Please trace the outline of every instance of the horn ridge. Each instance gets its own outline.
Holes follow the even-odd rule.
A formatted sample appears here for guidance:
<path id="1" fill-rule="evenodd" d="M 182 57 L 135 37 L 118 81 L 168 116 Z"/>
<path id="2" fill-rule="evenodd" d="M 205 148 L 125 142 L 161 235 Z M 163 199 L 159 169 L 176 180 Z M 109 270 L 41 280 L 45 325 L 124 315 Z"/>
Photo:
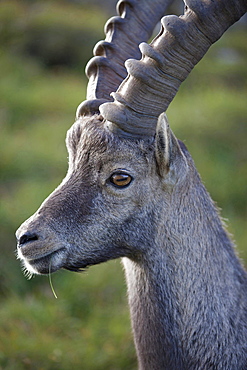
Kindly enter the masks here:
<path id="1" fill-rule="evenodd" d="M 101 105 L 100 111 L 105 120 L 112 123 L 106 123 L 107 127 L 128 137 L 133 133 L 133 138 L 144 136 L 144 132 L 153 136 L 155 133 L 158 116 L 168 108 L 180 85 L 208 50 L 212 43 L 218 40 L 224 32 L 247 11 L 247 0 L 240 0 L 236 6 L 236 1 L 231 1 L 228 10 L 224 0 L 211 1 L 205 0 L 198 1 L 194 0 L 187 0 L 185 14 L 179 17 L 175 16 L 167 16 L 162 18 L 161 22 L 162 26 L 160 32 L 150 45 L 143 43 L 139 46 L 142 53 L 141 61 L 129 60 L 125 63 L 129 76 L 122 82 L 114 96 L 114 102 Z M 120 96 L 123 103 L 119 104 Z"/>
<path id="2" fill-rule="evenodd" d="M 108 20 L 105 26 L 105 32 L 106 36 L 104 41 L 97 43 L 94 49 L 94 56 L 87 65 L 86 72 L 89 79 L 87 90 L 87 100 L 97 99 L 101 103 L 103 98 L 107 101 L 111 101 L 110 93 L 116 90 L 127 75 L 127 71 L 124 65 L 125 61 L 129 58 L 139 59 L 141 56 L 138 46 L 140 42 L 147 41 L 151 35 L 154 27 L 164 14 L 167 7 L 172 0 L 120 0 L 117 6 L 118 16 L 113 17 Z M 89 107 L 95 108 L 100 105 L 96 103 L 85 104 L 83 102 L 77 110 L 77 118 L 81 116 L 95 113 L 95 111 L 90 112 Z"/>

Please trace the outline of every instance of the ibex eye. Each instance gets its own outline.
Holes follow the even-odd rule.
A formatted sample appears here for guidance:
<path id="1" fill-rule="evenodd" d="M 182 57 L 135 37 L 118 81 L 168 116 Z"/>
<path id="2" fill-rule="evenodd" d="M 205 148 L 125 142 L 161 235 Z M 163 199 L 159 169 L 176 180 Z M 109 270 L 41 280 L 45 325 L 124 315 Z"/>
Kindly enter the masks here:
<path id="1" fill-rule="evenodd" d="M 128 186 L 131 182 L 132 181 L 132 177 L 128 174 L 123 172 L 115 172 L 115 173 L 111 175 L 110 179 L 109 179 L 111 183 L 115 186 L 119 188 L 123 188 Z"/>

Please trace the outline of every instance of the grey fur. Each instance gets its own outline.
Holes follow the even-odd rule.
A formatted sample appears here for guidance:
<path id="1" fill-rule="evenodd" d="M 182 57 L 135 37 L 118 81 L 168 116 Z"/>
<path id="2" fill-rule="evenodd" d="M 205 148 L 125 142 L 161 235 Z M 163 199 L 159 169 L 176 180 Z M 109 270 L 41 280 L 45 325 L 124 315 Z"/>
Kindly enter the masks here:
<path id="1" fill-rule="evenodd" d="M 165 114 L 158 117 L 155 134 L 140 138 L 131 138 L 116 134 L 100 115 L 81 116 L 68 131 L 66 142 L 69 154 L 69 167 L 67 175 L 61 184 L 43 203 L 34 215 L 21 225 L 17 232 L 19 258 L 30 273 L 45 273 L 63 268 L 75 271 L 106 261 L 122 257 L 125 270 L 133 331 L 140 370 L 205 370 L 209 369 L 226 370 L 243 370 L 247 368 L 247 275 L 235 253 L 234 246 L 225 229 L 217 209 L 203 185 L 191 157 L 184 144 L 178 141 L 169 127 Z M 117 188 L 112 181 L 112 175 L 121 172 L 133 179 L 128 186 Z"/>
<path id="2" fill-rule="evenodd" d="M 62 267 L 74 270 L 120 257 L 125 257 L 123 263 L 125 267 L 132 321 L 140 369 L 245 369 L 247 365 L 247 276 L 233 251 L 233 246 L 223 226 L 214 205 L 201 182 L 192 160 L 184 145 L 178 143 L 161 115 L 155 140 L 149 142 L 141 140 L 133 141 L 117 137 L 110 132 L 106 132 L 101 122 L 94 117 L 86 121 L 81 119 L 72 126 L 67 137 L 67 145 L 69 149 L 69 171 L 64 181 L 41 206 L 37 213 L 24 223 L 17 233 L 18 240 L 24 234 L 30 233 L 38 236 L 38 240 L 30 241 L 19 247 L 19 256 L 30 270 L 47 274 L 50 264 L 52 272 Z M 108 180 L 113 172 L 121 168 L 132 175 L 133 181 L 128 188 L 116 189 Z M 161 138 L 161 129 L 169 139 L 165 141 Z"/>

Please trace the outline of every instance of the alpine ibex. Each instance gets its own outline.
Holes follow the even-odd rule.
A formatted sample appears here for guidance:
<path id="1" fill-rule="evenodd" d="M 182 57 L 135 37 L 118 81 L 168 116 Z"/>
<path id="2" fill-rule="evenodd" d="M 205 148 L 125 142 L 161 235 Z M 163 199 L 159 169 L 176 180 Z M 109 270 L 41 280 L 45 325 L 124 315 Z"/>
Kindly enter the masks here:
<path id="1" fill-rule="evenodd" d="M 192 159 L 184 144 L 176 139 L 169 126 L 164 112 L 175 95 L 181 83 L 214 42 L 247 11 L 247 0 L 186 0 L 185 13 L 182 17 L 168 16 L 161 19 L 161 31 L 150 45 L 146 44 L 154 26 L 165 13 L 170 0 L 127 0 L 118 2 L 119 17 L 112 17 L 106 25 L 106 39 L 95 46 L 95 56 L 89 63 L 87 70 L 89 81 L 87 99 L 78 109 L 76 121 L 67 133 L 67 144 L 69 155 L 69 167 L 67 175 L 59 187 L 46 199 L 37 212 L 22 225 L 17 232 L 19 258 L 30 273 L 46 274 L 62 268 L 75 271 L 109 260 L 122 257 L 126 275 L 133 331 L 140 369 L 151 370 L 171 369 L 196 370 L 203 369 L 242 370 L 247 369 L 247 275 L 235 254 L 233 244 L 225 230 L 217 210 L 201 181 Z M 139 42 L 142 55 L 141 61 L 138 47 Z"/>

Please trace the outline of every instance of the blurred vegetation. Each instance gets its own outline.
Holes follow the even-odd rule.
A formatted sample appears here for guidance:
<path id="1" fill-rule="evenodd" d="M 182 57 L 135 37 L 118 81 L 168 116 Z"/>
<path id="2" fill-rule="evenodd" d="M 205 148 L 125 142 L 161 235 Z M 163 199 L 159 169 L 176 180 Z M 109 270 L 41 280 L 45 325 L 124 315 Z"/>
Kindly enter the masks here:
<path id="1" fill-rule="evenodd" d="M 0 245 L 1 249 L 0 270 L 0 369 L 14 370 L 19 369 L 93 369 L 136 369 L 136 359 L 130 326 L 123 274 L 119 260 L 91 268 L 83 275 L 60 271 L 51 277 L 58 297 L 55 301 L 47 277 L 36 277 L 29 281 L 25 279 L 15 258 L 15 230 L 40 204 L 62 179 L 67 169 L 66 152 L 64 141 L 66 131 L 73 122 L 76 107 L 85 97 L 86 81 L 83 71 L 86 63 L 91 56 L 94 44 L 103 37 L 103 25 L 109 15 L 96 6 L 97 0 L 89 6 L 88 2 L 57 0 L 44 1 L 2 0 L 0 4 L 0 95 L 0 179 Z M 185 142 L 193 156 L 207 188 L 222 211 L 223 217 L 229 219 L 229 229 L 234 235 L 241 258 L 247 263 L 247 249 L 244 242 L 247 236 L 246 220 L 247 212 L 246 189 L 247 180 L 246 151 L 247 128 L 246 124 L 247 106 L 246 102 L 247 84 L 246 62 L 247 58 L 246 24 L 242 23 L 232 28 L 208 53 L 207 57 L 201 61 L 183 85 L 168 111 L 169 120 L 177 136 Z"/>

